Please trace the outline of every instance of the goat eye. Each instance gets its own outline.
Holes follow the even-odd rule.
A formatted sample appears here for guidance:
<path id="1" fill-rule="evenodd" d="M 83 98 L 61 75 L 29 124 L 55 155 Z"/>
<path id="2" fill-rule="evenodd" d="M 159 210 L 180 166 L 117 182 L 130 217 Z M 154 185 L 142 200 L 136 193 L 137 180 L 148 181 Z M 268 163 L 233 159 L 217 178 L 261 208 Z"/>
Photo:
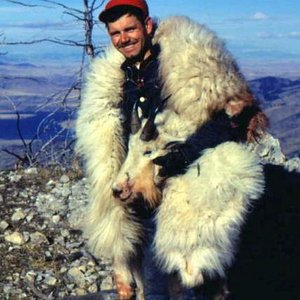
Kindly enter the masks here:
<path id="1" fill-rule="evenodd" d="M 148 150 L 143 153 L 144 156 L 148 156 L 152 154 L 152 151 L 150 150 Z"/>

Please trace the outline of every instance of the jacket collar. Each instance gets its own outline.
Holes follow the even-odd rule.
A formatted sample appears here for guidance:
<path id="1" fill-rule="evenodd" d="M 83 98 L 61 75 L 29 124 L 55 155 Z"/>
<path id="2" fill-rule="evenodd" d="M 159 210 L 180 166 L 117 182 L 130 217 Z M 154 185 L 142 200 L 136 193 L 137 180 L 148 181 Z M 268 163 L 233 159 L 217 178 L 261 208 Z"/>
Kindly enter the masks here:
<path id="1" fill-rule="evenodd" d="M 152 46 L 150 50 L 150 55 L 148 58 L 141 62 L 140 67 L 138 68 L 142 69 L 145 68 L 148 64 L 157 59 L 160 52 L 160 46 L 157 44 L 156 44 Z M 122 63 L 121 68 L 124 72 L 129 66 L 129 68 L 134 67 L 134 65 L 130 59 L 127 59 Z"/>

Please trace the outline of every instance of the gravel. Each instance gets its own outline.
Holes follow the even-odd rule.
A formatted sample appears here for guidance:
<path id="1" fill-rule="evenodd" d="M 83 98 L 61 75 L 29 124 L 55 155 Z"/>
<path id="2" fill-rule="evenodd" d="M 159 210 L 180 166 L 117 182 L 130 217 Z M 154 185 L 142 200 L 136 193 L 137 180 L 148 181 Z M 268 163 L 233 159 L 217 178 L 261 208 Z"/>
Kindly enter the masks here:
<path id="1" fill-rule="evenodd" d="M 32 168 L 31 169 L 12 171 L 0 171 L 0 253 L 2 257 L 0 271 L 0 299 L 59 299 L 96 293 L 99 299 L 115 299 L 111 262 L 103 259 L 97 260 L 87 251 L 80 227 L 81 220 L 88 197 L 88 187 L 87 180 L 75 174 L 66 174 L 61 170 L 47 170 Z"/>

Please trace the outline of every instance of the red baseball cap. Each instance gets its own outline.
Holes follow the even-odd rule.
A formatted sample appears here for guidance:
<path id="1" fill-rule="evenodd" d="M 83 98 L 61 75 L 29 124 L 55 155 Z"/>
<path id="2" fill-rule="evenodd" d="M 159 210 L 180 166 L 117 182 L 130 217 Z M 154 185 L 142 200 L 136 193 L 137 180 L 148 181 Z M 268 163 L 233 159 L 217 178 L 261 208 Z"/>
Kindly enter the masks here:
<path id="1" fill-rule="evenodd" d="M 143 13 L 145 18 L 148 16 L 149 12 L 148 6 L 145 0 L 110 0 L 106 5 L 104 10 L 99 14 L 99 20 L 105 23 L 107 14 L 109 10 L 115 7 L 120 6 L 132 6 L 140 9 Z"/>

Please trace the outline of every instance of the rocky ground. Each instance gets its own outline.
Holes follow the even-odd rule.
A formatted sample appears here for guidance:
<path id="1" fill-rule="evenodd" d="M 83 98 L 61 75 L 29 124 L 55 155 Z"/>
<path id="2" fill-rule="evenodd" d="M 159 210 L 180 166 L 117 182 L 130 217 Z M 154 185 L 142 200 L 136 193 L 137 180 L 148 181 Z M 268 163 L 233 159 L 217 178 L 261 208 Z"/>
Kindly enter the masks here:
<path id="1" fill-rule="evenodd" d="M 92 294 L 100 292 L 105 299 L 115 299 L 111 265 L 109 261 L 95 259 L 87 250 L 80 228 L 80 223 L 88 197 L 88 185 L 86 179 L 77 171 L 65 171 L 60 168 L 51 168 L 45 169 L 32 168 L 13 171 L 0 171 L 0 254 L 2 258 L 0 268 L 0 299 L 61 299 L 70 296 Z M 279 142 L 268 136 L 266 141 L 255 149 L 264 160 L 284 165 L 291 170 L 300 170 L 300 162 L 299 158 L 286 161 L 280 150 Z"/>
<path id="2" fill-rule="evenodd" d="M 1 257 L 0 278 L 0 299 L 60 299 L 68 296 L 95 293 L 99 291 L 105 291 L 109 294 L 113 288 L 111 265 L 109 261 L 97 260 L 87 251 L 81 233 L 78 229 L 84 206 L 87 200 L 87 188 L 86 179 L 79 176 L 73 172 L 64 172 L 58 169 L 50 170 L 31 168 L 31 169 L 12 171 L 0 171 L 0 253 Z"/>

